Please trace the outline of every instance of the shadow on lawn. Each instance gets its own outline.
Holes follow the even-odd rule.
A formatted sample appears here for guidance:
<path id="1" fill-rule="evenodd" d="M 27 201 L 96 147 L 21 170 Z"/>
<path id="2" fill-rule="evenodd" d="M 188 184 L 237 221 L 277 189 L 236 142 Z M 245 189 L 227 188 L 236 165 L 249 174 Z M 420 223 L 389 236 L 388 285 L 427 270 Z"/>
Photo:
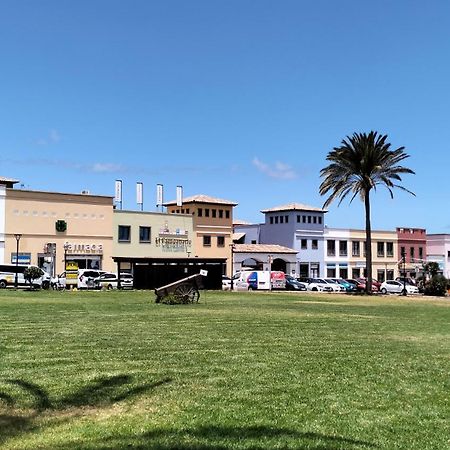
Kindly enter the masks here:
<path id="1" fill-rule="evenodd" d="M 293 449 L 326 450 L 376 448 L 377 446 L 369 442 L 342 437 L 310 432 L 303 432 L 285 428 L 278 428 L 267 426 L 227 427 L 217 426 L 203 426 L 190 429 L 178 430 L 162 429 L 140 434 L 104 438 L 100 441 L 87 443 L 82 449 L 108 449 L 123 450 L 127 449 L 142 450 L 154 449 L 163 450 L 223 450 L 244 447 L 254 450 L 260 450 L 272 448 L 285 449 Z M 62 446 L 52 447 L 52 450 L 61 450 L 73 447 L 68 441 Z"/>
<path id="2" fill-rule="evenodd" d="M 18 379 L 4 380 L 9 384 L 24 391 L 25 395 L 32 398 L 32 405 L 26 409 L 31 410 L 27 415 L 23 414 L 24 406 L 19 404 L 13 395 L 0 391 L 0 406 L 5 405 L 4 414 L 0 413 L 0 444 L 17 435 L 38 429 L 37 420 L 43 413 L 63 411 L 83 407 L 105 406 L 151 391 L 160 386 L 171 382 L 171 379 L 167 378 L 154 382 L 137 385 L 133 384 L 133 377 L 126 375 L 119 375 L 110 377 L 101 377 L 78 389 L 66 396 L 52 401 L 46 391 L 36 384 Z"/>

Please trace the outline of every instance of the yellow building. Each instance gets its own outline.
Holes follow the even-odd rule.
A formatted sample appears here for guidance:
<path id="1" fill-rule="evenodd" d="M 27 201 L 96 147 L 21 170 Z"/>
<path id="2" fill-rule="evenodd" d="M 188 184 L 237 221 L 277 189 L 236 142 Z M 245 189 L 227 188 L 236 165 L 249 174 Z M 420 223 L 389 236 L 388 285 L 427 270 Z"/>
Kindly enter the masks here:
<path id="1" fill-rule="evenodd" d="M 64 271 L 64 260 L 77 262 L 79 268 L 97 268 L 109 271 L 114 269 L 112 258 L 112 224 L 113 198 L 108 196 L 60 193 L 14 189 L 15 180 L 0 178 L 0 259 L 5 263 L 16 263 L 16 257 L 19 264 L 36 264 L 54 275 Z"/>
<path id="2" fill-rule="evenodd" d="M 170 215 L 166 213 L 114 210 L 113 219 L 113 255 L 117 257 L 173 258 L 187 258 L 193 255 L 193 219 L 191 215 Z"/>
<path id="3" fill-rule="evenodd" d="M 397 240 L 398 240 L 396 231 L 382 231 L 372 230 L 372 276 L 379 281 L 383 281 L 389 279 L 395 279 L 399 274 L 398 261 L 399 261 Z M 366 242 L 365 230 L 358 230 L 350 229 L 350 244 L 348 261 L 349 267 L 349 275 L 352 278 L 357 278 L 366 274 L 365 252 Z"/>
<path id="4" fill-rule="evenodd" d="M 205 258 L 227 258 L 227 273 L 231 275 L 231 249 L 233 229 L 233 208 L 237 203 L 230 201 L 203 195 L 197 195 L 184 198 L 181 206 L 177 205 L 175 200 L 164 204 L 167 208 L 167 212 L 171 214 L 188 214 L 192 216 L 194 233 L 193 235 L 194 257 Z"/>

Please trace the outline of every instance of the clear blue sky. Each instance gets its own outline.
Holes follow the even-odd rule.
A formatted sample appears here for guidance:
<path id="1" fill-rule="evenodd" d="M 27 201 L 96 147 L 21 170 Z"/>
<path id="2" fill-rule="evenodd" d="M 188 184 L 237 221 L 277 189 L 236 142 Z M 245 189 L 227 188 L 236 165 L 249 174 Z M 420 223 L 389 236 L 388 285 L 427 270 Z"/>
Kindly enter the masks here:
<path id="1" fill-rule="evenodd" d="M 175 199 L 176 185 L 183 185 L 185 196 L 202 193 L 239 202 L 235 217 L 250 221 L 262 220 L 261 209 L 295 201 L 321 207 L 324 200 L 318 195 L 319 172 L 329 151 L 352 132 L 376 130 L 387 135 L 395 148 L 403 145 L 411 156 L 405 163 L 418 174 L 405 176 L 404 185 L 418 194 L 416 198 L 398 190 L 393 201 L 383 189 L 373 196 L 373 227 L 379 229 L 392 229 L 398 226 L 426 227 L 429 232 L 450 232 L 449 196 L 450 140 L 450 5 L 449 1 L 396 0 L 371 2 L 358 0 L 234 1 L 173 1 L 121 0 L 36 1 L 4 0 L 0 4 L 0 129 L 1 175 L 18 178 L 27 189 L 79 192 L 85 188 L 96 194 L 114 195 L 114 179 L 123 179 L 125 209 L 135 209 L 135 182 L 143 181 L 145 209 L 154 210 L 157 182 L 165 186 L 165 200 Z M 356 199 L 352 204 L 332 205 L 326 219 L 329 226 L 364 228 L 363 204 Z"/>

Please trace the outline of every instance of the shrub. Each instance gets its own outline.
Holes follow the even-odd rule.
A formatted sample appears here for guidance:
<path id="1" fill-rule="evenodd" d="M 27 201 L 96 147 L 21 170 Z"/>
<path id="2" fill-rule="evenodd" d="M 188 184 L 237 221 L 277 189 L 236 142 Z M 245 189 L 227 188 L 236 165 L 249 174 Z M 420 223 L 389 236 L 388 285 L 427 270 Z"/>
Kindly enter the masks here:
<path id="1" fill-rule="evenodd" d="M 30 283 L 30 287 L 33 288 L 33 281 L 36 279 L 40 278 L 42 275 L 42 273 L 40 269 L 34 266 L 29 266 L 31 267 L 27 267 L 24 271 L 24 278 Z"/>
<path id="2" fill-rule="evenodd" d="M 444 276 L 440 275 L 434 275 L 430 280 L 426 282 L 424 292 L 425 295 L 445 296 L 447 292 L 448 280 Z"/>

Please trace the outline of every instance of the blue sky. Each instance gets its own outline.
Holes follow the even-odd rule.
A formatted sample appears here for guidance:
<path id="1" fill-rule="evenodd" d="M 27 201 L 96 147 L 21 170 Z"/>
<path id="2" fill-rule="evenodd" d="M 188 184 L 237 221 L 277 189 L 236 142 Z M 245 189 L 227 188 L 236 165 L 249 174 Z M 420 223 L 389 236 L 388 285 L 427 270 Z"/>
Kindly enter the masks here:
<path id="1" fill-rule="evenodd" d="M 164 184 L 165 200 L 174 200 L 176 185 L 182 185 L 186 196 L 201 193 L 237 201 L 236 218 L 251 221 L 262 220 L 259 210 L 294 201 L 321 207 L 324 200 L 318 193 L 320 169 L 326 165 L 326 154 L 346 136 L 354 132 L 375 130 L 388 135 L 393 147 L 405 146 L 411 156 L 405 163 L 418 174 L 405 176 L 404 185 L 417 194 L 416 198 L 398 190 L 393 201 L 385 190 L 380 190 L 373 196 L 372 221 L 375 229 L 392 229 L 398 226 L 426 227 L 429 232 L 450 232 L 449 196 L 450 90 L 450 5 L 446 0 L 428 2 L 409 0 L 366 2 L 360 0 L 272 1 L 150 1 L 144 0 L 2 1 L 0 5 L 0 124 L 0 175 L 18 178 L 27 189 L 79 192 L 85 188 L 96 194 L 114 195 L 114 179 L 123 179 L 124 209 L 135 209 L 135 182 L 144 182 L 144 209 L 155 210 L 156 183 Z M 352 204 L 331 205 L 326 223 L 330 226 L 364 228 L 363 204 L 356 199 Z"/>

